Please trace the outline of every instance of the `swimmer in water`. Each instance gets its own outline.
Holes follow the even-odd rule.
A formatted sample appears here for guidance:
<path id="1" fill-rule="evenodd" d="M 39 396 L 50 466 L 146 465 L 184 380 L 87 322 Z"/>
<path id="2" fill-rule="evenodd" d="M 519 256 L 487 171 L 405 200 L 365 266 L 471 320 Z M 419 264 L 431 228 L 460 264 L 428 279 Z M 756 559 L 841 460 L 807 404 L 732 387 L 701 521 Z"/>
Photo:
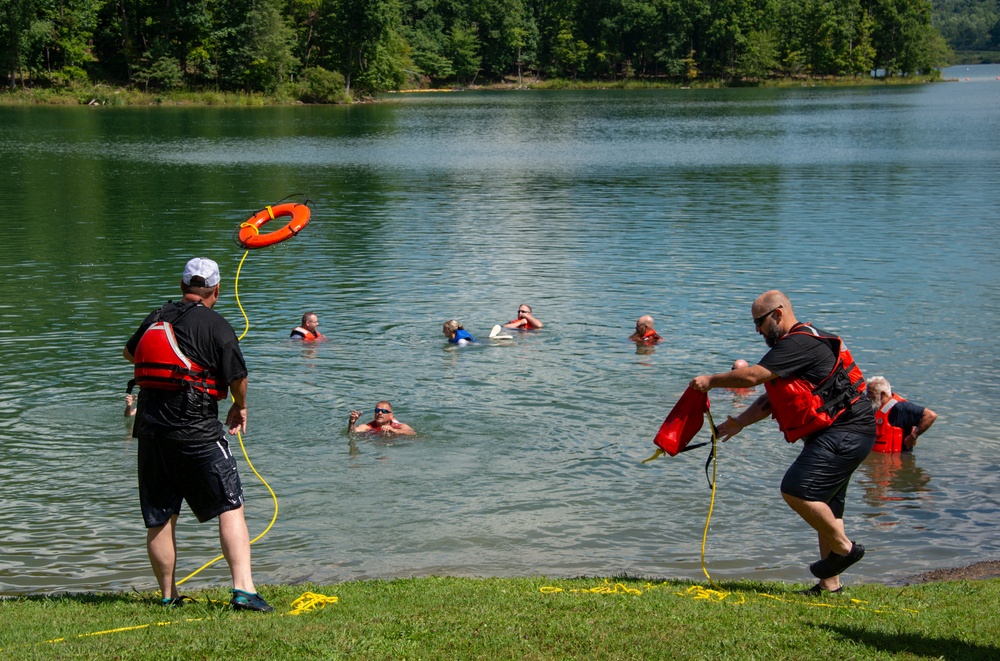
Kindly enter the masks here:
<path id="1" fill-rule="evenodd" d="M 629 340 L 639 343 L 650 345 L 658 343 L 663 338 L 654 330 L 654 321 L 652 317 L 648 315 L 643 315 L 637 321 L 635 327 L 635 332 L 629 338 Z"/>
<path id="2" fill-rule="evenodd" d="M 533 316 L 531 307 L 525 304 L 519 306 L 517 318 L 507 323 L 503 327 L 508 329 L 529 330 L 540 329 L 543 327 L 543 323 Z"/>
<path id="3" fill-rule="evenodd" d="M 374 410 L 375 416 L 371 422 L 358 425 L 357 421 L 363 411 L 352 410 L 349 415 L 348 432 L 353 433 L 379 433 L 385 435 L 395 434 L 400 435 L 413 435 L 417 434 L 411 427 L 395 419 L 390 401 L 383 400 L 378 402 Z"/>
<path id="4" fill-rule="evenodd" d="M 476 341 L 464 328 L 457 320 L 452 319 L 443 324 L 443 334 L 447 337 L 449 342 L 463 346 Z"/>

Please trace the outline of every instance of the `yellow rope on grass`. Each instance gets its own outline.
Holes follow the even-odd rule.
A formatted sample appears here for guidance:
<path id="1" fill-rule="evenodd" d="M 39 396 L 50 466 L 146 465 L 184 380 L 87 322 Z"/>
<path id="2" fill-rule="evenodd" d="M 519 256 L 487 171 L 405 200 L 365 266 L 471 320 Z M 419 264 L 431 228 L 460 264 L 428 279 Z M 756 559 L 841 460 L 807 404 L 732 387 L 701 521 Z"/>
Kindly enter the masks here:
<path id="1" fill-rule="evenodd" d="M 290 605 L 292 609 L 287 615 L 300 615 L 304 613 L 324 608 L 326 604 L 338 603 L 338 596 L 329 596 L 317 593 L 310 592 L 306 592 L 296 599 Z"/>

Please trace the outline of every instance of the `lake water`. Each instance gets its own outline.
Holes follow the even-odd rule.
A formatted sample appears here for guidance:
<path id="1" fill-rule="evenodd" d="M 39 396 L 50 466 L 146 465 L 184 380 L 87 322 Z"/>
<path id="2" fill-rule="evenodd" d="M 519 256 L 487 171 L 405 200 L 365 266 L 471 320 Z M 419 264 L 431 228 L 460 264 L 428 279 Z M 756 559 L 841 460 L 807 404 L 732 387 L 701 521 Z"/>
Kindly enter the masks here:
<path id="1" fill-rule="evenodd" d="M 866 375 L 885 374 L 899 392 L 941 416 L 910 457 L 870 456 L 852 482 L 846 518 L 848 532 L 869 550 L 847 581 L 893 581 L 927 570 L 1000 558 L 997 442 L 993 409 L 1000 400 L 1000 232 L 1000 66 L 949 69 L 947 84 L 852 88 L 420 94 L 388 96 L 384 103 L 346 108 L 0 108 L 0 195 L 7 234 L 0 261 L 0 593 L 153 589 L 135 488 L 135 450 L 122 417 L 124 386 L 131 374 L 120 348 L 146 313 L 177 293 L 181 266 L 193 254 L 217 259 L 225 278 L 219 309 L 240 333 L 246 327 L 232 291 L 242 253 L 230 237 L 248 214 L 295 192 L 314 204 L 312 223 L 294 240 L 247 256 L 238 289 L 250 325 L 242 346 L 251 369 L 248 455 L 279 496 L 278 523 L 253 549 L 256 582 L 333 581 L 420 575 L 507 576 L 631 575 L 700 578 L 699 551 L 709 497 L 702 450 L 642 465 L 661 421 L 693 375 L 726 369 L 736 357 L 757 360 L 766 350 L 749 317 L 752 298 L 770 287 L 789 293 L 799 317 L 843 335 Z M 779 498 L 780 477 L 799 449 L 783 442 L 773 422 L 763 422 L 720 448 L 718 492 L 706 556 L 712 577 L 811 581 L 806 565 L 817 557 L 815 536 Z M 350 408 L 371 409 L 385 397 L 419 437 L 391 442 L 361 438 L 352 451 L 344 428 Z M 522 302 L 532 305 L 545 330 L 462 349 L 445 345 L 440 325 L 455 317 L 476 337 L 511 319 Z M 181 577 L 218 553 L 215 524 L 199 526 L 186 510 L 179 531 Z M 263 530 L 274 512 L 271 498 L 240 457 L 251 536 Z M 330 342 L 308 347 L 285 340 L 304 310 L 316 311 Z M 665 342 L 646 353 L 625 340 L 641 314 L 652 314 Z M 716 420 L 748 404 L 725 392 L 712 391 Z M 229 574 L 222 563 L 192 579 L 190 586 L 225 585 Z"/>

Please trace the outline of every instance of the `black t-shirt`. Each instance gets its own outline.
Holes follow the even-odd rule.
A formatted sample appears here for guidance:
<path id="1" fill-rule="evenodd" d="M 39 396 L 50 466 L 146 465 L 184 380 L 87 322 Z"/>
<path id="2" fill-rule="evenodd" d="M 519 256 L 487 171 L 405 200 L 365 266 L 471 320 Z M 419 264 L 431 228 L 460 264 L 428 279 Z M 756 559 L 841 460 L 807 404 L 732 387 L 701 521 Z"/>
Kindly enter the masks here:
<path id="1" fill-rule="evenodd" d="M 767 354 L 759 361 L 759 365 L 782 378 L 800 377 L 816 386 L 829 376 L 837 361 L 837 355 L 834 349 L 834 339 L 814 336 L 810 334 L 787 334 L 776 342 Z M 867 398 L 862 395 L 851 407 L 835 420 L 831 428 L 846 431 L 874 434 L 874 412 Z"/>
<path id="2" fill-rule="evenodd" d="M 236 335 L 230 324 L 218 313 L 198 302 L 183 301 L 179 303 L 170 302 L 147 317 L 126 344 L 127 350 L 134 356 L 140 339 L 148 327 L 159 319 L 172 323 L 180 351 L 197 364 L 214 372 L 220 384 L 227 385 L 234 380 L 246 377 L 248 372 Z M 145 388 L 140 391 L 134 435 L 139 436 L 146 425 L 150 425 L 169 438 L 199 442 L 205 441 L 216 442 L 223 433 L 218 410 L 218 402 L 210 396 L 191 390 L 173 391 Z"/>
<path id="3" fill-rule="evenodd" d="M 909 435 L 913 428 L 919 425 L 924 412 L 924 407 L 919 406 L 906 401 L 899 401 L 890 409 L 887 418 L 890 425 L 897 427 L 902 428 L 904 438 Z"/>

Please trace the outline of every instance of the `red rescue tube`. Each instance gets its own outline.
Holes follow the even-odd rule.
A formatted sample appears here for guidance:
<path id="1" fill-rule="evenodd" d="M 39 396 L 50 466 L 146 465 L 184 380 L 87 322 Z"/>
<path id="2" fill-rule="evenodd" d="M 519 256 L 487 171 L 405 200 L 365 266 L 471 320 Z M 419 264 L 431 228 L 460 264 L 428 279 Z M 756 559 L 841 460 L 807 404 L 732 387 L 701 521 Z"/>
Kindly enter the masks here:
<path id="1" fill-rule="evenodd" d="M 240 246 L 248 250 L 266 247 L 282 242 L 298 234 L 310 221 L 311 212 L 307 204 L 287 203 L 274 206 L 268 206 L 257 212 L 239 226 L 236 241 Z M 260 228 L 269 221 L 281 217 L 290 217 L 289 223 L 276 231 L 265 234 L 260 234 Z"/>
<path id="2" fill-rule="evenodd" d="M 661 426 L 654 440 L 655 445 L 673 457 L 683 451 L 702 427 L 705 415 L 710 406 L 707 393 L 701 392 L 688 387 L 669 414 Z"/>

